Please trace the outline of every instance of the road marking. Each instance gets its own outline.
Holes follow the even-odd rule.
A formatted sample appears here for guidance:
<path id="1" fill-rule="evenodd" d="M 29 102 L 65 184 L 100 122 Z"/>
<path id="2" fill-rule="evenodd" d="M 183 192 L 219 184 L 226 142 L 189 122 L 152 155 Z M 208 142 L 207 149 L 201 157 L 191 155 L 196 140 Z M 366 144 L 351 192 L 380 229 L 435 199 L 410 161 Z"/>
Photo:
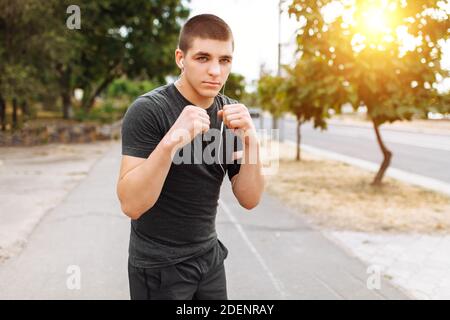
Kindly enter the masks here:
<path id="1" fill-rule="evenodd" d="M 287 298 L 286 297 L 286 293 L 283 291 L 282 286 L 272 273 L 262 257 L 257 250 L 248 237 L 243 228 L 234 216 L 231 211 L 224 203 L 220 198 L 219 200 L 219 204 L 230 219 L 233 224 L 237 229 L 243 239 L 262 267 L 271 281 L 276 290 L 277 290 L 283 299 Z"/>
<path id="2" fill-rule="evenodd" d="M 394 130 L 382 127 L 380 130 L 384 140 L 388 145 L 391 143 L 406 145 L 416 147 L 432 149 L 442 151 L 450 151 L 450 140 L 448 135 L 439 135 L 433 134 L 432 140 L 423 136 L 431 136 L 428 133 Z M 359 138 L 368 140 L 374 143 L 377 143 L 373 128 L 371 127 L 363 127 L 356 125 L 330 123 L 328 130 L 322 134 L 338 135 L 345 137 Z M 296 123 L 289 123 L 289 125 L 296 126 Z M 345 131 L 341 130 L 342 126 L 343 127 L 348 130 Z M 312 130 L 313 128 L 306 127 Z M 353 131 L 348 131 L 350 129 Z"/>

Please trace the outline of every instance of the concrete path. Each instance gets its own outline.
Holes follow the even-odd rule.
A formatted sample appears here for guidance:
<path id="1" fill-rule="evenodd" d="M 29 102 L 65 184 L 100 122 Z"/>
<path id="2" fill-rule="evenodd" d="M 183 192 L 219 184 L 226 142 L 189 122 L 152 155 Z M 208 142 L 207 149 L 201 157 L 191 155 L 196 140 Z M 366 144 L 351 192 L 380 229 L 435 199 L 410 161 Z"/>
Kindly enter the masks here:
<path id="1" fill-rule="evenodd" d="M 93 166 L 86 178 L 77 185 L 60 204 L 44 217 L 29 238 L 28 244 L 19 255 L 0 264 L 0 299 L 128 299 L 127 260 L 127 251 L 129 231 L 129 220 L 121 213 L 115 191 L 120 159 L 120 143 L 117 143 Z M 229 249 L 230 253 L 226 261 L 229 299 L 403 299 L 408 297 L 391 286 L 388 280 L 381 276 L 380 289 L 369 290 L 367 286 L 368 274 L 367 266 L 325 237 L 321 232 L 310 227 L 297 215 L 291 212 L 275 199 L 265 195 L 260 205 L 250 212 L 240 207 L 232 194 L 228 180 L 223 185 L 217 222 L 219 237 Z"/>
<path id="2" fill-rule="evenodd" d="M 410 295 L 417 299 L 435 300 L 450 299 L 450 236 L 443 234 L 428 235 L 424 234 L 400 234 L 380 233 L 374 234 L 351 231 L 331 231 L 326 234 L 350 249 L 353 254 L 370 264 L 375 266 L 395 284 L 407 290 Z"/>

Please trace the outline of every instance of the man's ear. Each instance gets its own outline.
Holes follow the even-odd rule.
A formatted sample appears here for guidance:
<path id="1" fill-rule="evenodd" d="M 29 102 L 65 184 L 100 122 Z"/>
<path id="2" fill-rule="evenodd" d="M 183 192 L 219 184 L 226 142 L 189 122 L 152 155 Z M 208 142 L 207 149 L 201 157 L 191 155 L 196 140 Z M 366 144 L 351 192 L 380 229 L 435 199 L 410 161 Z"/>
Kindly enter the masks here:
<path id="1" fill-rule="evenodd" d="M 182 55 L 180 58 L 180 60 L 178 63 L 176 60 L 176 62 L 178 66 L 178 68 L 179 66 L 181 70 L 184 71 L 184 65 L 183 63 L 184 59 Z M 176 57 L 177 55 L 177 53 L 179 53 L 183 54 L 181 50 L 179 49 L 177 49 L 175 53 Z"/>

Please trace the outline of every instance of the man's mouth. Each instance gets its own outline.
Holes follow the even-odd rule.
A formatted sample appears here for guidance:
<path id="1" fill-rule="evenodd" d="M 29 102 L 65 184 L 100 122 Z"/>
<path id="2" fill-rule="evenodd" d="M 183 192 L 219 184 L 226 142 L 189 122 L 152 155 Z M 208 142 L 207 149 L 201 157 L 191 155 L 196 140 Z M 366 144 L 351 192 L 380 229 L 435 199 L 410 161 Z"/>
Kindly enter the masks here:
<path id="1" fill-rule="evenodd" d="M 215 82 L 205 81 L 202 83 L 204 83 L 209 86 L 216 86 L 214 87 L 220 86 L 220 83 L 219 82 Z"/>

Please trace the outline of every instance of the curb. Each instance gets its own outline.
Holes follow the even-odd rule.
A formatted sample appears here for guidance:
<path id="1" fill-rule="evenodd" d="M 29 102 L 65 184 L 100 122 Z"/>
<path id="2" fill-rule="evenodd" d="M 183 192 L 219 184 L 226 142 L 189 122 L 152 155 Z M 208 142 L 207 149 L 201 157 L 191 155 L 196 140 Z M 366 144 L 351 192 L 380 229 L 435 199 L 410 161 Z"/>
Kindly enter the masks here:
<path id="1" fill-rule="evenodd" d="M 431 178 L 394 168 L 388 168 L 385 174 L 390 177 L 408 183 L 445 194 L 450 196 L 450 184 Z M 364 160 L 359 159 L 341 154 L 317 148 L 309 145 L 301 144 L 301 148 L 306 151 L 316 155 L 321 156 L 346 163 L 373 172 L 378 172 L 379 164 Z M 285 141 L 287 145 L 296 146 L 295 142 Z"/>

